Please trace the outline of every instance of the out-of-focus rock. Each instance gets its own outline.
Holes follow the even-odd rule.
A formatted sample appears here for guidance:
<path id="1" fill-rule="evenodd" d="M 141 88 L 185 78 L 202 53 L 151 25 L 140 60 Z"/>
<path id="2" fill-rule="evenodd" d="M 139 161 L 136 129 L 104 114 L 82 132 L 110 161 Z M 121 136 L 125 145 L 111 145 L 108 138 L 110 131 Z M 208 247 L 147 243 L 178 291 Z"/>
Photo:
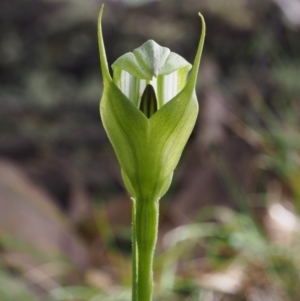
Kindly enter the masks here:
<path id="1" fill-rule="evenodd" d="M 46 262 L 57 259 L 63 260 L 75 268 L 80 269 L 85 267 L 89 264 L 89 260 L 87 250 L 84 244 L 77 235 L 72 226 L 56 206 L 54 201 L 41 189 L 28 180 L 24 174 L 14 165 L 6 161 L 0 161 L 0 233 L 5 254 L 9 260 L 9 264 L 14 264 L 22 270 L 32 268 Z M 24 252 L 24 250 L 32 250 L 28 252 Z M 34 256 L 38 254 L 42 256 Z M 26 260 L 24 260 L 24 253 Z"/>
<path id="2" fill-rule="evenodd" d="M 277 202 L 268 206 L 267 213 L 264 223 L 268 234 L 271 240 L 276 243 L 283 246 L 288 246 L 292 244 L 298 231 L 300 224 L 299 218 L 292 212 L 286 208 L 283 204 Z"/>

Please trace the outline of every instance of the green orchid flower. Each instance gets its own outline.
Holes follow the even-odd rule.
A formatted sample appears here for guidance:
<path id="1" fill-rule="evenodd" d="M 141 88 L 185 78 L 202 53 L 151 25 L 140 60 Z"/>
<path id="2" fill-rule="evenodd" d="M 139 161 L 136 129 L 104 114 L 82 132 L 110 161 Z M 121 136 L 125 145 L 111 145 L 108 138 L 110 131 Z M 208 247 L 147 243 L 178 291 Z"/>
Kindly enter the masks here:
<path id="1" fill-rule="evenodd" d="M 199 14 L 202 21 L 202 32 L 197 52 L 193 66 L 180 56 L 150 40 L 132 52 L 123 55 L 112 64 L 113 79 L 110 74 L 107 62 L 102 33 L 101 23 L 103 11 L 103 5 L 99 13 L 98 34 L 101 67 L 103 79 L 103 93 L 100 104 L 100 113 L 104 127 L 115 152 L 120 165 L 124 183 L 133 201 L 133 301 L 147 301 L 151 300 L 153 284 L 152 277 L 152 266 L 154 249 L 156 242 L 158 222 L 158 201 L 167 191 L 171 183 L 173 172 L 177 165 L 183 150 L 194 127 L 198 113 L 198 103 L 195 91 L 197 77 L 205 36 L 205 25 L 203 17 Z"/>

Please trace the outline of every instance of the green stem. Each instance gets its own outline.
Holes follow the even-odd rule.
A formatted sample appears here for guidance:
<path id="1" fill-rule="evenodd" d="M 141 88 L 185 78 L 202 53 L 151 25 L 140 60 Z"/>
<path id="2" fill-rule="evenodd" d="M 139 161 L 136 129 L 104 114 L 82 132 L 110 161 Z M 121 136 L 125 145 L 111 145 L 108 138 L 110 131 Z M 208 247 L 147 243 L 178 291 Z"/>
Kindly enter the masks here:
<path id="1" fill-rule="evenodd" d="M 136 233 L 136 201 L 133 197 L 132 199 L 132 301 L 138 301 L 137 296 L 137 268 L 138 264 L 137 259 L 138 261 L 137 252 Z"/>
<path id="2" fill-rule="evenodd" d="M 158 207 L 158 200 L 144 200 L 138 199 L 136 203 L 136 230 L 135 228 L 138 263 L 137 270 L 137 301 L 152 301 L 153 281 L 153 259 L 155 247 L 157 239 L 158 221 L 159 208 Z"/>

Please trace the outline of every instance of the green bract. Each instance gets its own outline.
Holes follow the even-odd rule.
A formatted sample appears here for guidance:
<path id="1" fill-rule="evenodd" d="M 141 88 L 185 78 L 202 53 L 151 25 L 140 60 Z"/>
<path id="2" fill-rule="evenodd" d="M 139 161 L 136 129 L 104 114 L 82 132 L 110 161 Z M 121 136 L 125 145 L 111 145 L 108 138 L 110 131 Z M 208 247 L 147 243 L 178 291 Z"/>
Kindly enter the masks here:
<path id="1" fill-rule="evenodd" d="M 100 105 L 100 111 L 103 124 L 120 164 L 125 185 L 132 197 L 138 200 L 158 200 L 169 188 L 174 170 L 179 160 L 185 145 L 194 127 L 198 112 L 198 103 L 195 92 L 197 76 L 204 40 L 204 21 L 201 15 L 202 23 L 202 34 L 193 67 L 180 56 L 172 52 L 168 48 L 162 47 L 152 40 L 148 41 L 131 53 L 127 53 L 116 60 L 112 66 L 114 75 L 112 79 L 108 68 L 102 34 L 101 21 L 103 10 L 102 6 L 99 17 L 98 32 L 101 66 L 104 84 L 103 93 Z M 140 110 L 142 96 L 144 92 L 151 102 L 156 101 L 156 104 L 143 104 Z M 154 88 L 146 93 L 145 88 L 150 84 Z M 188 73 L 191 68 L 189 78 Z"/>

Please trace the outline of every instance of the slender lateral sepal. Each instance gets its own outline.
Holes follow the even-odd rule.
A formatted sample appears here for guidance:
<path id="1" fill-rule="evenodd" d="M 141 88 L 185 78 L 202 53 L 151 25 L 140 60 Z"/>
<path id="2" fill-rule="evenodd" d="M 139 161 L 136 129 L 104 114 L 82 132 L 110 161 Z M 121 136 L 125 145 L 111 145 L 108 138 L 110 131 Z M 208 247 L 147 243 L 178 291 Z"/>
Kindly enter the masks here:
<path id="1" fill-rule="evenodd" d="M 201 30 L 201 34 L 197 51 L 194 61 L 194 63 L 191 72 L 190 79 L 189 79 L 193 84 L 194 88 L 196 85 L 197 77 L 203 50 L 206 33 L 206 26 L 204 18 L 202 14 L 200 13 L 198 13 L 199 16 L 201 20 L 201 24 L 202 26 Z"/>
<path id="2" fill-rule="evenodd" d="M 98 39 L 99 51 L 100 55 L 101 69 L 103 77 L 104 82 L 107 80 L 112 80 L 110 75 L 107 61 L 105 48 L 104 45 L 102 29 L 102 17 L 104 9 L 104 4 L 102 4 L 99 14 L 98 21 Z"/>
<path id="3" fill-rule="evenodd" d="M 103 93 L 100 104 L 100 113 L 104 128 L 113 147 L 120 165 L 122 176 L 125 186 L 132 198 L 132 295 L 132 301 L 151 301 L 153 288 L 153 274 L 152 269 L 154 252 L 157 238 L 158 224 L 159 200 L 166 192 L 171 184 L 173 173 L 177 165 L 183 150 L 194 127 L 198 113 L 198 103 L 195 91 L 199 66 L 203 49 L 206 28 L 203 16 L 199 14 L 202 24 L 201 35 L 193 66 L 180 56 L 150 40 L 132 52 L 123 55 L 112 64 L 113 78 L 110 74 L 105 51 L 101 23 L 104 6 L 103 4 L 99 13 L 98 26 L 98 35 L 101 69 L 104 83 L 103 88 Z M 190 77 L 188 73 L 191 68 Z"/>

